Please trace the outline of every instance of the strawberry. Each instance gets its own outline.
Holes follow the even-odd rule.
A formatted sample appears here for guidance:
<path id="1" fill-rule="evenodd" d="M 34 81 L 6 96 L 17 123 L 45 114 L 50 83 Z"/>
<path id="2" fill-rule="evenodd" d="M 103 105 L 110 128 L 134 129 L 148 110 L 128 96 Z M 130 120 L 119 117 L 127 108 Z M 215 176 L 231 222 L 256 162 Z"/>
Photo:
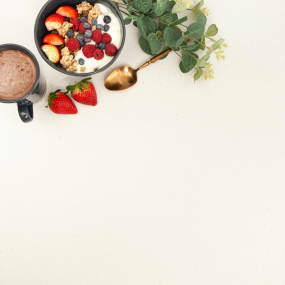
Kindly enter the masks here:
<path id="1" fill-rule="evenodd" d="M 69 86 L 68 85 L 67 90 L 71 92 L 71 95 L 74 100 L 80 103 L 87 105 L 96 106 L 97 104 L 97 94 L 93 84 L 90 82 L 91 78 L 86 78 L 79 82 L 74 85 Z"/>
<path id="2" fill-rule="evenodd" d="M 78 18 L 78 14 L 77 10 L 70 6 L 62 6 L 57 9 L 56 13 L 64 17 L 67 17 L 72 19 L 76 19 Z"/>
<path id="3" fill-rule="evenodd" d="M 60 60 L 60 53 L 59 49 L 56 46 L 52 45 L 46 44 L 41 47 L 43 51 L 51 62 L 56 63 L 58 63 Z"/>
<path id="4" fill-rule="evenodd" d="M 57 29 L 61 27 L 61 26 L 64 22 L 64 17 L 60 15 L 56 14 L 51 14 L 53 15 L 48 16 L 45 21 L 45 25 L 48 31 L 56 30 Z"/>
<path id="5" fill-rule="evenodd" d="M 49 94 L 48 103 L 50 110 L 57 114 L 76 114 L 79 112 L 78 111 L 75 105 L 72 101 L 69 96 L 59 90 L 56 91 Z"/>
<path id="6" fill-rule="evenodd" d="M 43 43 L 53 45 L 63 45 L 64 43 L 64 38 L 61 36 L 57 34 L 51 33 L 52 34 L 47 34 L 43 39 Z"/>

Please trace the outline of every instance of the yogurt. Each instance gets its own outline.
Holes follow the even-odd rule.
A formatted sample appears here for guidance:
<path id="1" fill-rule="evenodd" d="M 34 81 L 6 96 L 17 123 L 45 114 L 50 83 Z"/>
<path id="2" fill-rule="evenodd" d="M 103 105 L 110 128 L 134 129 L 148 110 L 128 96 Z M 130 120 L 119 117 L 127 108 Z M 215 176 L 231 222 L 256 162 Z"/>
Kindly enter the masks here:
<path id="1" fill-rule="evenodd" d="M 97 19 L 98 24 L 105 25 L 104 20 L 104 16 L 110 16 L 112 20 L 109 24 L 110 28 L 107 33 L 112 37 L 112 44 L 113 44 L 119 49 L 120 46 L 122 41 L 122 29 L 121 24 L 119 19 L 109 8 L 104 5 L 100 4 L 97 4 L 99 7 L 101 11 L 102 15 L 100 15 Z M 81 48 L 77 53 L 75 57 L 75 61 L 79 62 L 79 59 L 84 59 L 84 65 L 78 65 L 76 73 L 87 73 L 92 72 L 103 67 L 110 62 L 113 58 L 114 57 L 107 56 L 104 52 L 104 58 L 100 60 L 96 60 L 95 58 L 86 58 L 83 53 Z M 91 44 L 96 45 L 96 43 L 92 40 L 87 44 Z M 92 26 L 92 31 L 96 30 L 96 26 Z M 81 71 L 81 67 L 85 67 L 85 71 Z"/>

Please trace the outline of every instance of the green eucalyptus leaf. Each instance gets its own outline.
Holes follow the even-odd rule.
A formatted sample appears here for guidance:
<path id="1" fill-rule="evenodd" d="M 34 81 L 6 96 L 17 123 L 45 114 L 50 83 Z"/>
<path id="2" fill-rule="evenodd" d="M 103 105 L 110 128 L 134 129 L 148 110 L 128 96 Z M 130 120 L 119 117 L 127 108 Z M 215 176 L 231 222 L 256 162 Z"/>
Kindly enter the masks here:
<path id="1" fill-rule="evenodd" d="M 196 44 L 185 46 L 187 47 L 183 47 L 182 46 L 183 50 L 190 51 L 194 52 L 199 50 L 201 48 L 201 44 L 199 43 L 194 43 Z"/>
<path id="2" fill-rule="evenodd" d="M 188 17 L 186 16 L 183 17 L 169 24 L 169 26 L 175 26 L 183 23 L 188 20 Z"/>
<path id="3" fill-rule="evenodd" d="M 133 7 L 139 11 L 143 13 L 147 13 L 152 7 L 152 0 L 134 0 L 133 3 Z"/>
<path id="4" fill-rule="evenodd" d="M 216 25 L 214 24 L 213 24 L 209 26 L 207 31 L 206 34 L 207 37 L 212 37 L 216 35 L 217 35 L 218 31 L 218 29 Z"/>
<path id="5" fill-rule="evenodd" d="M 145 38 L 141 36 L 139 39 L 139 44 L 141 49 L 146 53 L 150 55 L 152 55 L 151 49 L 148 42 Z"/>
<path id="6" fill-rule="evenodd" d="M 178 18 L 177 14 L 166 14 L 160 17 L 160 19 L 161 23 L 165 25 L 168 25 L 178 20 Z"/>
<path id="7" fill-rule="evenodd" d="M 195 18 L 197 18 L 201 12 L 201 9 L 204 4 L 204 0 L 202 0 L 196 4 L 193 8 L 192 11 L 194 14 Z"/>
<path id="8" fill-rule="evenodd" d="M 127 25 L 131 23 L 132 22 L 132 18 L 133 17 L 129 16 L 124 19 L 124 23 Z"/>
<path id="9" fill-rule="evenodd" d="M 194 80 L 196 81 L 201 78 L 202 74 L 203 76 L 203 72 L 202 68 L 199 68 L 199 66 L 196 70 L 195 74 L 194 75 Z"/>
<path id="10" fill-rule="evenodd" d="M 196 65 L 197 64 L 197 60 L 198 56 L 196 54 L 184 51 L 182 53 L 182 59 L 181 63 L 184 68 L 184 72 L 188 72 L 192 70 Z M 182 69 L 181 71 L 183 72 Z"/>
<path id="11" fill-rule="evenodd" d="M 164 39 L 166 43 L 167 46 L 174 48 L 176 48 L 176 44 L 179 38 L 180 39 L 182 35 L 182 34 L 181 30 L 175 27 L 166 27 L 164 31 Z"/>
<path id="12" fill-rule="evenodd" d="M 163 15 L 167 10 L 169 6 L 169 0 L 157 0 L 157 1 L 154 5 L 154 11 L 156 15 L 157 16 L 159 17 Z"/>
<path id="13" fill-rule="evenodd" d="M 197 22 L 198 22 L 205 26 L 207 22 L 207 17 L 202 13 L 200 13 L 197 18 Z"/>
<path id="14" fill-rule="evenodd" d="M 137 19 L 137 24 L 138 28 L 140 31 L 143 37 L 147 39 L 147 36 L 151 33 L 156 31 L 157 29 L 157 23 L 154 21 L 153 21 L 151 17 L 147 16 L 142 16 Z"/>
<path id="15" fill-rule="evenodd" d="M 176 3 L 173 8 L 172 11 L 172 13 L 176 14 L 177 13 L 183 12 L 187 10 L 188 6 L 182 2 L 176 2 Z"/>
<path id="16" fill-rule="evenodd" d="M 205 30 L 205 25 L 204 25 L 199 22 L 194 22 L 196 23 L 192 23 L 187 29 L 187 33 L 189 36 L 191 40 L 200 40 L 204 34 Z"/>
<path id="17" fill-rule="evenodd" d="M 162 41 L 157 37 L 156 33 L 152 33 L 148 35 L 148 43 L 152 54 L 155 55 L 159 53 L 162 49 Z"/>

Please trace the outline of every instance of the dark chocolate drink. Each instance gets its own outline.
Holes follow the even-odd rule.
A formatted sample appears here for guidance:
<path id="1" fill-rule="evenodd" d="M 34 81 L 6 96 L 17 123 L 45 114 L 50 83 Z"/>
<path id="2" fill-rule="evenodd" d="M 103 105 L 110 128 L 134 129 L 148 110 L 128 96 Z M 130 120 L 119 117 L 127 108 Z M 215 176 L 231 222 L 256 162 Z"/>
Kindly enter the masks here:
<path id="1" fill-rule="evenodd" d="M 16 100 L 26 95 L 32 88 L 37 78 L 37 69 L 34 62 L 30 56 L 23 52 L 18 50 L 4 50 L 0 52 L 0 100 Z"/>

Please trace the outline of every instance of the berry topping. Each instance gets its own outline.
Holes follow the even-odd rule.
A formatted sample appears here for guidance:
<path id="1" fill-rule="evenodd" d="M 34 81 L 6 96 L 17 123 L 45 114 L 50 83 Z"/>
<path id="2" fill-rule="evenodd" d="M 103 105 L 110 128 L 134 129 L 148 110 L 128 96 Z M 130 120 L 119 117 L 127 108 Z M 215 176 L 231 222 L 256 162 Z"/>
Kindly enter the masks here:
<path id="1" fill-rule="evenodd" d="M 62 6 L 57 9 L 56 13 L 64 17 L 68 17 L 72 19 L 76 19 L 78 18 L 78 14 L 77 10 L 70 6 Z"/>
<path id="2" fill-rule="evenodd" d="M 104 50 L 106 47 L 106 43 L 102 42 L 98 44 L 98 48 L 102 50 Z"/>
<path id="3" fill-rule="evenodd" d="M 94 56 L 94 53 L 96 49 L 94 45 L 90 45 L 89 43 L 89 45 L 85 45 L 82 50 L 83 53 L 85 57 L 90 58 Z"/>
<path id="4" fill-rule="evenodd" d="M 104 56 L 104 52 L 100 49 L 96 49 L 94 53 L 94 58 L 97 60 L 101 60 Z"/>
<path id="5" fill-rule="evenodd" d="M 81 57 L 78 61 L 79 65 L 84 65 L 85 64 L 85 60 L 82 58 Z"/>
<path id="6" fill-rule="evenodd" d="M 97 29 L 98 30 L 93 31 L 92 36 L 93 41 L 97 43 L 100 43 L 102 40 L 102 31 Z"/>
<path id="7" fill-rule="evenodd" d="M 85 43 L 90 43 L 91 42 L 91 38 L 85 38 Z"/>
<path id="8" fill-rule="evenodd" d="M 51 31 L 60 28 L 61 26 L 64 22 L 64 17 L 60 15 L 56 14 L 53 14 L 48 17 L 47 17 L 45 21 L 45 25 L 48 31 Z"/>
<path id="9" fill-rule="evenodd" d="M 49 34 L 47 34 L 43 39 L 43 43 L 53 45 L 60 46 L 58 45 L 63 45 L 64 43 L 64 38 L 61 36 L 57 34 L 53 33 Z"/>
<path id="10" fill-rule="evenodd" d="M 92 18 L 92 25 L 95 26 L 96 26 L 98 22 L 96 18 Z"/>
<path id="11" fill-rule="evenodd" d="M 92 31 L 90 30 L 86 30 L 85 35 L 85 37 L 90 38 L 92 37 Z"/>
<path id="12" fill-rule="evenodd" d="M 54 63 L 58 63 L 60 60 L 60 53 L 59 49 L 56 46 L 52 45 L 51 45 L 46 44 L 41 47 L 43 51 L 51 62 Z"/>
<path id="13" fill-rule="evenodd" d="M 66 45 L 71 52 L 76 51 L 80 49 L 80 44 L 78 40 L 74 38 L 71 38 L 66 44 Z"/>
<path id="14" fill-rule="evenodd" d="M 87 22 L 87 18 L 85 17 L 81 17 L 80 20 L 80 22 Z"/>
<path id="15" fill-rule="evenodd" d="M 79 27 L 80 23 L 78 19 L 72 19 L 71 18 L 70 23 L 74 25 L 73 26 L 74 31 L 78 31 L 79 29 Z"/>
<path id="16" fill-rule="evenodd" d="M 92 26 L 88 23 L 84 23 L 83 26 L 85 29 L 90 29 L 91 27 Z"/>
<path id="17" fill-rule="evenodd" d="M 111 23 L 111 17 L 107 15 L 105 16 L 104 17 L 104 22 L 107 24 Z"/>
<path id="18" fill-rule="evenodd" d="M 111 43 L 112 39 L 112 38 L 108 33 L 104 33 L 102 37 L 102 42 L 107 43 L 105 44 Z"/>
<path id="19" fill-rule="evenodd" d="M 73 29 L 69 29 L 66 34 L 68 36 L 66 37 L 73 38 L 74 36 L 74 30 Z"/>
<path id="20" fill-rule="evenodd" d="M 110 26 L 106 24 L 105 26 L 104 24 L 104 30 L 105 32 L 109 31 L 110 27 Z"/>
<path id="21" fill-rule="evenodd" d="M 96 27 L 96 29 L 104 30 L 104 26 L 100 24 L 97 24 Z"/>
<path id="22" fill-rule="evenodd" d="M 109 43 L 110 44 L 107 44 L 105 51 L 106 55 L 110 56 L 114 56 L 116 55 L 118 51 L 117 47 L 113 44 Z"/>
<path id="23" fill-rule="evenodd" d="M 70 22 L 70 18 L 68 17 L 64 17 L 64 19 L 66 22 Z"/>

